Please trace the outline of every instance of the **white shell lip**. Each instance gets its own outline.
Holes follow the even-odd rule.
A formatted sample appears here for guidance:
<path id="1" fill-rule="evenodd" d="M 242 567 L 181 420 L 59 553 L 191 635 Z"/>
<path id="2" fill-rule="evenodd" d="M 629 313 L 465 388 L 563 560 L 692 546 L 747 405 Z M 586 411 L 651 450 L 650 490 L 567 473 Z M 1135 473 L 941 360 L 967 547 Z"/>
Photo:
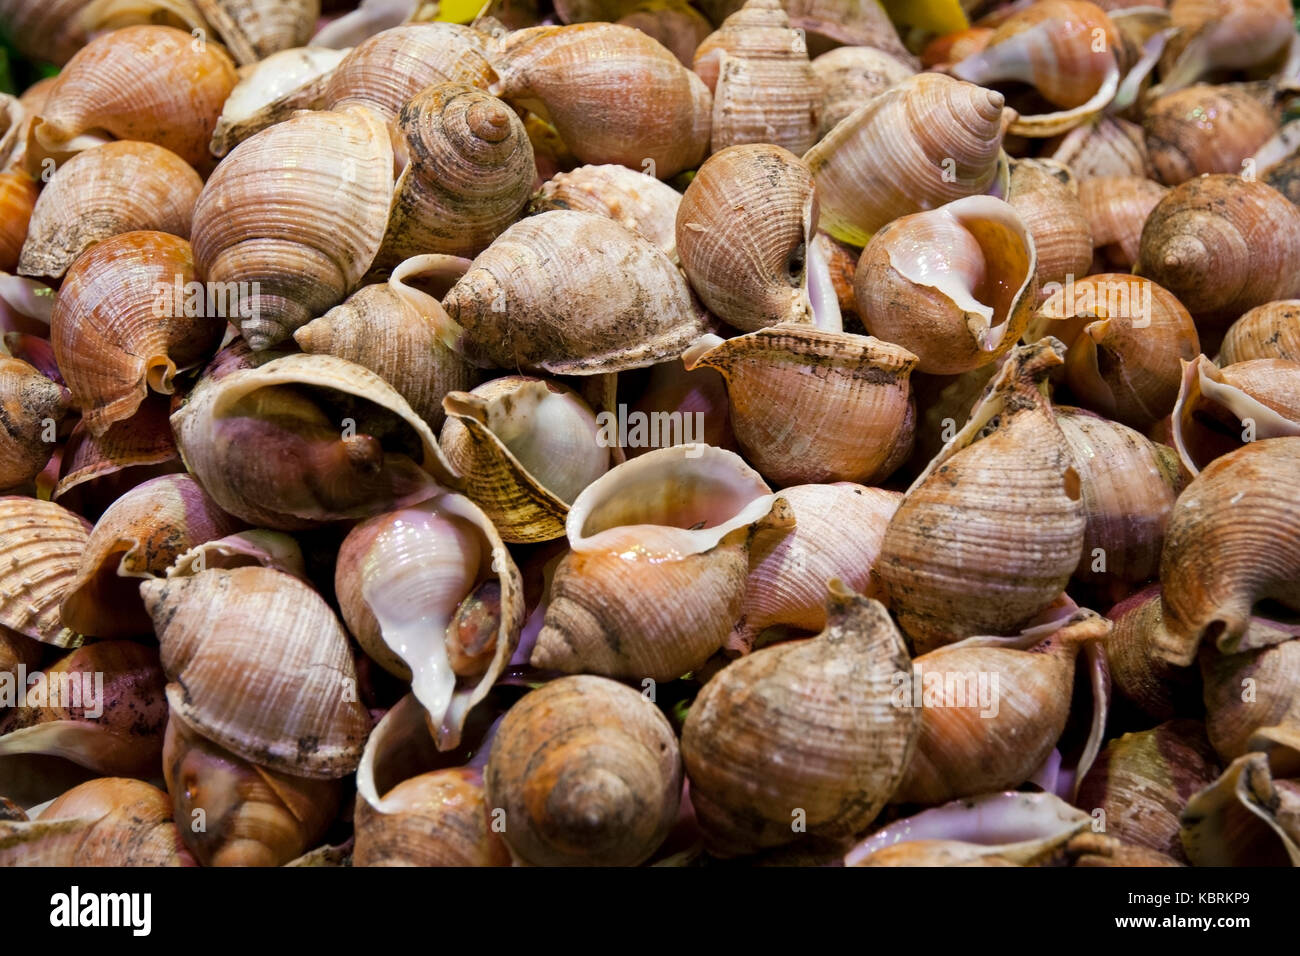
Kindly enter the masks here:
<path id="1" fill-rule="evenodd" d="M 383 716 L 368 737 L 356 773 L 357 792 L 372 808 L 381 813 L 401 812 L 402 807 L 398 801 L 387 801 L 380 791 L 381 783 L 385 785 L 384 793 L 389 793 L 402 782 L 429 772 L 461 766 L 481 769 L 486 764 L 501 717 L 497 717 L 486 729 L 471 727 L 456 753 L 438 749 L 434 738 L 429 732 L 425 711 L 413 694 L 408 693 Z M 466 745 L 472 745 L 473 755 L 465 764 L 462 754 Z"/>
<path id="2" fill-rule="evenodd" d="M 370 806 L 381 812 L 392 812 L 393 808 L 385 803 L 378 789 L 377 778 L 377 765 L 389 748 L 398 748 L 408 755 L 408 763 L 435 765 L 437 752 L 434 739 L 428 732 L 423 708 L 413 694 L 408 693 L 384 715 L 369 736 L 356 772 L 357 792 Z"/>
<path id="3" fill-rule="evenodd" d="M 1183 466 L 1194 477 L 1201 471 L 1188 447 L 1183 425 L 1184 410 L 1188 403 L 1195 400 L 1194 389 L 1203 397 L 1221 405 L 1242 421 L 1249 419 L 1255 423 L 1257 439 L 1300 436 L 1300 422 L 1294 422 L 1240 389 L 1223 382 L 1221 371 L 1204 354 L 1191 361 L 1183 360 L 1183 374 L 1178 397 L 1171 416 L 1173 443 Z"/>
<path id="4" fill-rule="evenodd" d="M 997 48 L 989 47 L 970 56 L 951 67 L 951 75 L 958 79 L 983 86 L 1002 81 L 1033 82 L 1032 48 L 1045 44 L 1044 24 L 1039 24 L 1000 43 Z M 1012 134 L 1035 138 L 1051 137 L 1070 130 L 1088 118 L 1101 112 L 1116 98 L 1122 79 L 1119 64 L 1112 54 L 1106 73 L 1094 94 L 1083 104 L 1069 109 L 1028 116 L 1015 116 L 1007 130 Z"/>
<path id="5" fill-rule="evenodd" d="M 554 380 L 524 375 L 506 375 L 479 386 L 467 393 L 483 404 L 475 406 L 451 392 L 443 401 L 448 414 L 462 419 L 474 418 L 494 439 L 501 454 L 517 471 L 519 477 L 561 507 L 568 508 L 583 489 L 610 469 L 610 449 L 601 445 L 597 414 L 578 393 Z M 560 439 L 560 429 L 565 426 L 575 433 L 581 426 L 589 430 L 590 444 L 566 449 L 566 454 L 543 461 L 543 449 L 521 445 L 519 439 L 542 434 Z M 562 446 L 553 444 L 548 447 L 553 451 Z"/>
<path id="6" fill-rule="evenodd" d="M 1036 248 L 1023 222 L 1010 204 L 1001 199 L 986 195 L 976 195 L 958 199 L 934 210 L 932 214 L 944 214 L 965 230 L 972 220 L 992 221 L 1015 235 L 1026 252 L 1027 268 L 1022 282 L 1011 298 L 1005 314 L 997 316 L 993 307 L 974 299 L 973 291 L 960 285 L 954 273 L 932 273 L 924 269 L 913 268 L 913 264 L 897 258 L 891 249 L 889 254 L 890 266 L 916 285 L 933 288 L 942 293 L 966 314 L 968 329 L 983 351 L 994 351 L 1001 343 L 1013 313 L 1034 280 L 1037 267 Z"/>
<path id="7" fill-rule="evenodd" d="M 436 327 L 439 340 L 450 350 L 456 351 L 465 331 L 447 314 L 440 301 L 425 291 L 411 284 L 409 280 L 419 278 L 453 284 L 470 267 L 470 260 L 438 254 L 429 254 L 407 258 L 392 270 L 388 284 L 391 289 L 421 313 L 430 317 Z"/>
<path id="8" fill-rule="evenodd" d="M 924 840 L 955 840 L 1000 849 L 999 855 L 1015 857 L 1024 852 L 1062 842 L 1090 825 L 1092 816 L 1052 794 L 1005 791 L 950 802 L 889 824 L 855 846 L 844 858 L 845 866 L 855 866 L 877 851 L 903 843 Z"/>
<path id="9" fill-rule="evenodd" d="M 1012 134 L 1035 138 L 1051 137 L 1067 131 L 1091 117 L 1100 113 L 1114 100 L 1119 89 L 1121 77 L 1118 64 L 1113 63 L 1108 69 L 1101 85 L 1093 96 L 1085 103 L 1072 109 L 1037 115 L 1019 117 L 1010 124 L 1009 130 Z"/>
<path id="10" fill-rule="evenodd" d="M 242 74 L 241 78 L 225 101 L 219 122 L 228 126 L 250 119 L 256 112 L 334 68 L 349 50 L 315 46 L 282 50 L 267 57 Z"/>
<path id="11" fill-rule="evenodd" d="M 519 572 L 494 525 L 471 499 L 447 491 L 419 503 L 387 513 L 392 516 L 405 511 L 419 511 L 458 518 L 473 526 L 483 539 L 482 565 L 489 568 L 501 586 L 501 620 L 497 630 L 495 654 L 483 675 L 462 678 L 452 674 L 449 685 L 433 697 L 426 693 L 423 699 L 417 698 L 414 690 L 410 696 L 426 714 L 439 751 L 458 747 L 469 712 L 488 694 L 515 651 L 524 622 L 525 611 Z M 382 633 L 385 623 L 384 615 L 372 605 L 371 609 L 381 626 L 381 638 L 415 673 L 419 668 L 418 662 L 410 660 L 388 641 L 394 633 Z M 433 653 L 445 656 L 441 637 L 447 620 L 434 622 L 429 632 Z"/>
<path id="12" fill-rule="evenodd" d="M 758 472 L 748 466 L 739 455 L 714 446 L 697 443 L 658 449 L 616 466 L 586 488 L 575 501 L 566 521 L 566 532 L 573 552 L 623 551 L 639 532 L 653 539 L 653 550 L 682 556 L 707 553 L 733 531 L 759 521 L 770 512 L 778 499 Z M 691 506 L 687 492 L 704 493 L 708 497 Z M 681 511 L 680 523 L 667 523 L 674 508 Z M 691 528 L 702 520 L 705 527 Z"/>

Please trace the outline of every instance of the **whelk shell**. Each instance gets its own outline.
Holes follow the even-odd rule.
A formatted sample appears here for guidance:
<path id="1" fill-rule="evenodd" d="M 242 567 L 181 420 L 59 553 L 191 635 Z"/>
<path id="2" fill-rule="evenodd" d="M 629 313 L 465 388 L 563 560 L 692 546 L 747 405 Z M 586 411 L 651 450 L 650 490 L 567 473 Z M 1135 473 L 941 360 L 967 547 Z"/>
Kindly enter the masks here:
<path id="1" fill-rule="evenodd" d="M 1178 860 L 1185 859 L 1180 835 L 1182 810 L 1196 793 L 1213 782 L 1220 769 L 1201 724 L 1191 719 L 1172 720 L 1142 733 L 1129 733 L 1110 741 L 1081 785 L 1075 803 L 1095 817 L 1101 811 L 1106 832 L 1130 845 L 1150 848 Z"/>
<path id="2" fill-rule="evenodd" d="M 911 77 L 869 101 L 838 125 L 803 157 L 814 172 L 822 218 L 821 227 L 835 238 L 857 246 L 864 246 L 873 233 L 896 218 L 967 196 L 988 192 L 996 183 L 1001 146 L 1004 97 L 999 93 L 932 72 Z"/>
<path id="3" fill-rule="evenodd" d="M 439 442 L 453 470 L 468 476 L 467 495 L 486 512 L 507 542 L 547 541 L 562 536 L 569 507 L 578 494 L 610 467 L 610 446 L 594 412 L 578 394 L 558 383 L 522 376 L 506 376 L 490 381 L 468 393 L 452 392 L 443 400 L 448 415 Z"/>
<path id="4" fill-rule="evenodd" d="M 356 695 L 356 674 L 346 634 L 322 598 L 297 578 L 263 567 L 245 567 L 232 570 L 208 570 L 194 576 L 145 580 L 140 592 L 155 622 L 165 671 L 168 675 L 167 698 L 171 712 L 199 734 L 250 762 L 293 775 L 317 779 L 337 779 L 355 770 L 371 722 Z"/>
<path id="5" fill-rule="evenodd" d="M 888 527 L 876 569 L 899 624 L 921 652 L 973 635 L 1007 633 L 1021 625 L 1056 600 L 1078 563 L 1086 524 L 1082 509 L 1080 481 L 1070 450 L 1038 385 L 1062 359 L 1060 342 L 1050 338 L 1013 351 L 969 420 L 910 487 Z"/>
<path id="6" fill-rule="evenodd" d="M 60 613 L 66 625 L 90 636 L 117 638 L 150 634 L 152 622 L 139 597 L 140 579 L 161 576 L 181 553 L 204 541 L 219 538 L 243 527 L 243 523 L 223 512 L 193 477 L 186 475 L 167 475 L 147 481 L 118 498 L 97 522 L 84 549 L 77 577 L 63 598 Z"/>
<path id="7" fill-rule="evenodd" d="M 672 53 L 638 29 L 606 23 L 587 23 L 568 26 L 539 26 L 514 31 L 507 36 L 491 59 L 499 79 L 488 88 L 491 93 L 546 117 L 583 163 L 618 163 L 665 179 L 699 163 L 708 150 L 712 97 L 701 79 L 681 64 Z"/>
<path id="8" fill-rule="evenodd" d="M 301 326 L 339 302 L 358 285 L 377 254 L 385 231 L 392 188 L 393 154 L 389 136 L 374 112 L 359 108 L 343 112 L 302 113 L 250 137 L 225 159 L 206 183 L 194 209 L 192 235 L 196 266 L 208 282 L 234 283 L 239 290 L 240 314 L 230 316 L 254 350 L 263 350 L 283 341 Z"/>
<path id="9" fill-rule="evenodd" d="M 1173 294 L 1200 321 L 1226 324 L 1257 305 L 1300 295 L 1300 210 L 1272 187 L 1234 175 L 1216 174 L 1190 180 L 1170 190 L 1153 209 L 1143 230 L 1135 273 L 1149 277 Z M 1269 241 L 1261 245 L 1256 236 L 1270 236 Z"/>
<path id="10" fill-rule="evenodd" d="M 203 866 L 270 866 L 283 865 L 317 844 L 335 815 L 340 799 L 340 782 L 294 776 L 254 764 L 204 738 L 174 713 L 168 721 L 162 761 L 163 772 L 177 818 L 186 821 L 204 820 L 205 827 L 185 826 L 180 829 L 182 840 Z"/>
<path id="11" fill-rule="evenodd" d="M 457 482 L 439 450 L 434 433 L 389 384 L 364 367 L 329 355 L 291 355 L 251 368 L 239 368 L 219 378 L 202 378 L 186 404 L 171 417 L 178 447 L 188 468 L 223 510 L 254 525 L 294 531 L 338 519 L 364 517 L 425 499 L 438 482 L 451 486 Z"/>
<path id="12" fill-rule="evenodd" d="M 1114 97 L 1119 87 L 1123 46 L 1118 31 L 1105 12 L 1093 4 L 1074 0 L 1041 0 L 1017 12 L 1000 25 L 982 49 L 951 67 L 952 74 L 961 79 L 983 84 L 1001 81 L 1027 82 L 1060 111 L 1034 116 L 1021 116 L 1010 124 L 1011 133 L 1042 138 L 1064 132 L 1103 110 Z"/>
<path id="13" fill-rule="evenodd" d="M 1100 274 L 1072 280 L 1052 293 L 1025 331 L 1025 341 L 1034 341 L 1044 335 L 1054 335 L 1066 342 L 1065 379 L 1076 398 L 1085 405 L 1133 428 L 1145 429 L 1172 410 L 1181 376 L 1180 360 L 1195 357 L 1201 345 L 1192 316 L 1171 292 L 1151 280 L 1124 274 Z"/>
<path id="14" fill-rule="evenodd" d="M 91 780 L 72 788 L 47 805 L 38 818 L 28 822 L 0 822 L 0 865 L 125 867 L 130 866 L 192 866 L 197 864 L 182 842 L 167 794 L 142 780 L 106 777 Z"/>
<path id="15" fill-rule="evenodd" d="M 1165 528 L 1174 503 L 1183 486 L 1175 452 L 1155 443 L 1128 427 L 1078 409 L 1056 407 L 1056 420 L 1069 446 L 1080 482 L 1086 524 L 1081 557 L 1073 576 L 1083 580 L 1105 580 L 1109 575 L 1129 582 L 1142 582 L 1154 576 L 1158 569 Z"/>
<path id="16" fill-rule="evenodd" d="M 157 143 L 196 167 L 213 165 L 208 146 L 222 105 L 237 81 L 236 67 L 217 44 L 196 44 L 188 33 L 166 26 L 128 26 L 93 39 L 70 60 L 50 90 L 32 132 L 43 149 L 76 152 L 79 135 L 104 130 L 115 137 Z"/>
<path id="17" fill-rule="evenodd" d="M 41 373 L 27 362 L 0 354 L 0 410 L 4 414 L 5 427 L 0 436 L 0 489 L 16 488 L 32 480 L 44 469 L 56 446 L 57 425 L 67 412 L 69 401 L 67 390 Z"/>
<path id="18" fill-rule="evenodd" d="M 693 307 L 688 286 L 674 263 L 656 245 L 601 215 L 568 210 L 547 212 L 516 222 L 479 255 L 442 302 L 450 316 L 465 332 L 459 351 L 472 361 L 501 368 L 584 375 L 641 367 L 677 357 L 705 330 L 704 317 Z"/>
<path id="19" fill-rule="evenodd" d="M 845 838 L 861 831 L 876 817 L 899 782 L 916 743 L 920 711 L 892 705 L 890 691 L 893 675 L 908 668 L 908 656 L 902 637 L 881 604 L 846 589 L 837 579 L 829 582 L 825 629 L 816 637 L 759 650 L 732 663 L 707 682 L 690 709 L 682 734 L 682 752 L 691 784 L 691 799 L 712 854 L 732 856 L 800 839 L 792 820 L 804 818 L 809 836 Z M 833 709 L 823 706 L 828 698 L 838 701 Z"/>
<path id="20" fill-rule="evenodd" d="M 88 521 L 56 504 L 25 497 L 0 496 L 0 552 L 6 556 L 0 570 L 0 625 L 47 644 L 64 647 L 79 643 L 80 637 L 61 622 L 59 607 L 64 595 L 76 577 L 81 555 L 85 549 L 91 528 Z"/>
<path id="21" fill-rule="evenodd" d="M 551 177 L 530 200 L 529 213 L 568 209 L 604 215 L 654 243 L 675 261 L 677 257 L 675 232 L 677 212 L 683 196 L 670 186 L 642 172 L 615 164 L 583 166 Z"/>
<path id="22" fill-rule="evenodd" d="M 108 143 L 80 152 L 57 170 L 37 201 L 18 268 L 22 275 L 60 277 L 92 244 L 128 232 L 144 230 L 168 233 L 188 240 L 193 209 L 203 184 L 195 170 L 168 149 L 149 143 L 123 141 Z"/>
<path id="23" fill-rule="evenodd" d="M 365 105 L 391 125 L 405 104 L 430 85 L 452 82 L 485 89 L 494 76 L 486 56 L 489 37 L 470 27 L 452 23 L 409 23 L 384 30 L 358 43 L 332 71 L 322 93 L 319 105 L 331 110 L 341 110 L 350 105 Z"/>
<path id="24" fill-rule="evenodd" d="M 855 301 L 869 333 L 915 353 L 918 371 L 936 374 L 959 374 L 992 361 L 1012 349 L 1029 321 L 1036 298 L 1038 263 L 1035 242 L 1014 206 L 992 197 L 974 196 L 956 200 L 940 208 L 897 218 L 874 235 L 862 253 L 854 279 Z"/>
<path id="25" fill-rule="evenodd" d="M 442 400 L 449 392 L 470 389 L 477 379 L 477 373 L 454 349 L 460 332 L 435 297 L 420 286 L 441 274 L 441 259 L 437 256 L 417 256 L 398 265 L 385 283 L 363 286 L 345 301 L 297 330 L 293 339 L 305 353 L 333 355 L 368 368 L 393 386 L 433 430 L 441 426 L 444 418 Z"/>
<path id="26" fill-rule="evenodd" d="M 730 146 L 757 143 L 774 144 L 801 155 L 817 141 L 821 92 L 808 58 L 804 35 L 791 29 L 790 19 L 779 0 L 747 0 L 742 8 L 725 19 L 717 31 L 704 39 L 695 51 L 694 68 L 714 96 L 710 146 L 714 154 Z"/>
<path id="27" fill-rule="evenodd" d="M 884 479 L 908 457 L 915 420 L 909 377 L 916 359 L 908 350 L 872 337 L 820 330 L 807 325 L 780 325 L 723 341 L 714 336 L 703 337 L 683 357 L 687 368 L 708 367 L 717 369 L 727 379 L 732 427 L 742 450 L 764 476 L 780 485 L 844 480 L 865 483 Z"/>
<path id="28" fill-rule="evenodd" d="M 660 681 L 671 681 L 699 667 L 723 645 L 740 612 L 748 569 L 749 545 L 756 528 L 793 525 L 788 508 L 736 454 L 707 446 L 686 445 L 652 451 L 615 467 L 582 491 L 569 512 L 566 527 L 571 550 L 556 568 L 544 622 L 530 661 L 537 668 Z"/>
<path id="29" fill-rule="evenodd" d="M 113 423 L 132 417 L 150 391 L 171 394 L 177 372 L 200 365 L 217 350 L 226 322 L 207 313 L 206 293 L 195 293 L 199 286 L 194 255 L 187 240 L 163 233 L 143 231 L 122 234 L 95 244 L 71 266 L 58 294 L 51 322 L 51 340 L 60 368 L 89 431 L 101 437 Z"/>
<path id="30" fill-rule="evenodd" d="M 164 678 L 156 648 L 128 641 L 103 641 L 80 647 L 39 673 L 27 677 L 40 683 L 16 688 L 19 705 L 8 711 L 0 711 L 0 756 L 27 754 L 53 754 L 105 774 L 148 777 L 155 773 L 162 750 L 167 708 L 163 696 Z"/>
<path id="31" fill-rule="evenodd" d="M 816 232 L 818 210 L 811 171 L 800 159 L 778 145 L 735 145 L 714 153 L 702 166 L 683 195 L 676 215 L 676 249 L 690 284 L 710 311 L 737 329 L 752 331 L 782 322 L 812 322 L 814 313 L 809 294 L 811 252 L 809 245 Z"/>
<path id="32" fill-rule="evenodd" d="M 430 728 L 441 750 L 458 746 L 468 710 L 484 698 L 514 652 L 525 617 L 523 586 L 517 567 L 489 519 L 464 496 L 446 494 L 415 506 L 377 516 L 357 525 L 342 544 L 335 570 L 335 587 L 347 627 L 370 656 L 388 671 L 412 682 L 413 693 L 428 713 Z"/>
<path id="33" fill-rule="evenodd" d="M 1101 176 L 1084 179 L 1079 185 L 1079 201 L 1089 224 L 1093 245 L 1101 259 L 1101 268 L 1090 271 L 1121 271 L 1131 269 L 1138 256 L 1142 229 L 1151 211 L 1168 190 L 1158 183 L 1141 176 Z"/>
<path id="34" fill-rule="evenodd" d="M 1274 358 L 1300 363 L 1300 300 L 1283 300 L 1258 306 L 1241 316 L 1229 329 L 1224 338 L 1216 362 L 1223 366 L 1253 359 Z"/>
<path id="35" fill-rule="evenodd" d="M 401 107 L 397 126 L 407 163 L 396 183 L 385 239 L 376 261 L 377 266 L 391 265 L 416 254 L 477 255 L 517 218 L 531 194 L 535 171 L 533 152 L 522 121 L 506 104 L 481 90 L 458 83 L 429 86 Z"/>
<path id="36" fill-rule="evenodd" d="M 1086 642 L 1104 640 L 1110 632 L 1110 623 L 1093 612 L 1082 609 L 1066 619 L 1026 633 L 1026 642 L 975 637 L 922 654 L 899 672 L 907 680 L 892 679 L 891 703 L 919 711 L 919 728 L 915 748 L 892 802 L 932 804 L 1021 785 L 1043 764 L 1063 733 L 1070 715 L 1076 658 Z"/>
<path id="37" fill-rule="evenodd" d="M 487 806 L 503 808 L 507 824 L 503 835 L 515 856 L 532 865 L 586 865 L 633 866 L 644 862 L 664 840 L 676 818 L 682 787 L 682 772 L 677 740 L 667 720 L 648 698 L 617 682 L 584 674 L 548 682 L 512 707 L 499 727 L 485 771 Z"/>
<path id="38" fill-rule="evenodd" d="M 1165 629 L 1170 638 L 1163 655 L 1173 664 L 1190 665 L 1202 640 L 1212 641 L 1223 652 L 1232 654 L 1250 629 L 1253 605 L 1269 598 L 1300 611 L 1300 547 L 1293 518 L 1294 503 L 1300 496 L 1300 438 L 1288 437 L 1255 441 L 1211 462 L 1187 487 L 1176 502 L 1169 522 L 1161 563 Z"/>
<path id="39" fill-rule="evenodd" d="M 728 653 L 747 653 L 766 628 L 777 626 L 817 633 L 826 626 L 826 582 L 834 578 L 867 597 L 876 597 L 878 588 L 871 573 L 888 522 L 902 497 L 900 493 L 846 482 L 789 486 L 782 491 L 797 521 L 793 529 L 760 530 L 750 548 L 750 568 L 740 616 L 727 640 Z"/>
<path id="40" fill-rule="evenodd" d="M 1215 458 L 1250 441 L 1269 438 L 1300 436 L 1300 364 L 1279 359 L 1258 359 L 1235 363 L 1220 369 L 1202 354 L 1190 362 L 1184 361 L 1182 382 L 1171 420 L 1173 442 L 1184 468 L 1193 475 Z"/>

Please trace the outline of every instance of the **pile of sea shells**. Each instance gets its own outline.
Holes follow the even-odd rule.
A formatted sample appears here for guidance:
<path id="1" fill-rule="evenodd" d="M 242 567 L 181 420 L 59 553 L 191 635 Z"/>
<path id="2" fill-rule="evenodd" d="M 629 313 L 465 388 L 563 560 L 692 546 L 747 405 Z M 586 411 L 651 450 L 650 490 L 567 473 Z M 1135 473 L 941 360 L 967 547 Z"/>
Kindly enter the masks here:
<path id="1" fill-rule="evenodd" d="M 882 6 L 866 0 L 491 0 L 463 17 L 438 2 L 294 0 L 0 0 L 0 30 L 26 59 L 59 68 L 0 107 L 0 865 L 973 865 L 1300 865 L 1300 126 L 1288 121 L 1300 84 L 1300 44 L 1287 0 L 944 2 Z"/>

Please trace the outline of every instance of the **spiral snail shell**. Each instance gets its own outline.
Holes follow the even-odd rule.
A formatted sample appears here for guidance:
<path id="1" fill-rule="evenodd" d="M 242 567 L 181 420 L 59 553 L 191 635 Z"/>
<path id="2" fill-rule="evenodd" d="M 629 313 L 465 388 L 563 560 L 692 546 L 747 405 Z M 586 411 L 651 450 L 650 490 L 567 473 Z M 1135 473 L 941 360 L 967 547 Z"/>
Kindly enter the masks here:
<path id="1" fill-rule="evenodd" d="M 344 112 L 323 111 L 300 114 L 250 137 L 230 154 L 207 181 L 194 207 L 192 235 L 196 268 L 210 282 L 235 283 L 243 292 L 237 323 L 252 349 L 262 351 L 285 340 L 298 328 L 344 299 L 358 284 L 379 251 L 387 222 L 392 188 L 393 152 L 387 131 L 374 113 L 360 107 Z"/>

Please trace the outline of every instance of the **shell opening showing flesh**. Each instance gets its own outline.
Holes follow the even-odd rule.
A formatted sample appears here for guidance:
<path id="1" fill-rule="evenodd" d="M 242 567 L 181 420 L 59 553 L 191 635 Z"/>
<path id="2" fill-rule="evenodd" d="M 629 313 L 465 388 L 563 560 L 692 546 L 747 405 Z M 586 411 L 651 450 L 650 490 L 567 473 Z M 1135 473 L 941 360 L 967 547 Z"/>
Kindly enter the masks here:
<path id="1" fill-rule="evenodd" d="M 489 552 L 483 548 L 480 531 L 467 521 L 431 505 L 393 512 L 368 551 L 361 568 L 361 594 L 378 622 L 385 643 L 399 656 L 411 671 L 413 693 L 430 714 L 438 718 L 448 710 L 457 679 L 447 647 L 447 632 L 461 602 L 474 591 Z"/>
<path id="2" fill-rule="evenodd" d="M 303 489 L 310 499 L 344 513 L 362 509 L 369 494 L 390 482 L 396 499 L 416 500 L 431 487 L 431 479 L 418 467 L 423 458 L 420 439 L 410 425 L 368 400 L 328 388 L 304 384 L 265 385 L 234 402 L 216 418 L 216 438 L 227 445 L 231 463 L 241 454 L 261 456 L 278 450 L 294 456 L 311 486 Z M 283 502 L 280 490 L 266 486 L 266 508 L 287 505 L 293 515 L 316 517 L 311 501 Z M 257 496 L 257 487 L 246 489 L 249 497 Z"/>

